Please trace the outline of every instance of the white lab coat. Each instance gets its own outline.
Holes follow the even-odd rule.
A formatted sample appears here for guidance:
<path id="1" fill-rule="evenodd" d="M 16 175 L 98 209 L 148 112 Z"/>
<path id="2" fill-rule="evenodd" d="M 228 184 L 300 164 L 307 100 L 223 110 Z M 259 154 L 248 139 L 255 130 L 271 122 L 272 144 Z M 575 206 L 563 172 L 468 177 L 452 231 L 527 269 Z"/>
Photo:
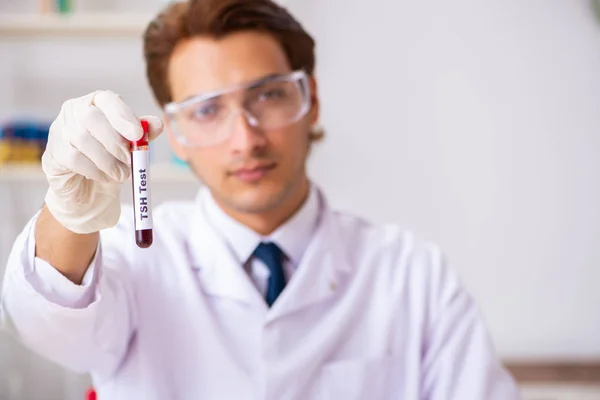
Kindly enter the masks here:
<path id="1" fill-rule="evenodd" d="M 376 226 L 355 217 L 331 211 L 320 194 L 325 213 L 293 277 L 271 310 L 195 202 L 166 203 L 154 211 L 155 240 L 151 248 L 144 250 L 135 247 L 130 211 L 125 209 L 119 226 L 102 233 L 101 243 L 83 287 L 72 284 L 57 273 L 32 271 L 42 261 L 34 258 L 34 218 L 18 238 L 9 259 L 4 288 L 4 312 L 26 345 L 44 356 L 75 371 L 90 371 L 101 400 L 245 400 L 360 400 L 512 400 L 521 398 L 514 381 L 498 361 L 475 303 L 465 291 L 436 246 L 418 241 L 413 235 L 394 226 Z M 61 298 L 53 297 L 54 285 L 61 280 Z"/>

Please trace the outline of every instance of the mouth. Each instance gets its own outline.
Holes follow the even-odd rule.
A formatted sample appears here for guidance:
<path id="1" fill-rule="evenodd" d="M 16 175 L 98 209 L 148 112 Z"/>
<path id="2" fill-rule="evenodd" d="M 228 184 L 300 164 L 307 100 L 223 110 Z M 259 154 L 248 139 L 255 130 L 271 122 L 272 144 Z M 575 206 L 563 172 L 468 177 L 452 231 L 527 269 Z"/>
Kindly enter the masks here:
<path id="1" fill-rule="evenodd" d="M 272 163 L 268 164 L 265 164 L 246 166 L 233 171 L 231 175 L 246 183 L 253 183 L 257 182 L 267 175 L 270 171 L 276 167 L 276 163 Z"/>

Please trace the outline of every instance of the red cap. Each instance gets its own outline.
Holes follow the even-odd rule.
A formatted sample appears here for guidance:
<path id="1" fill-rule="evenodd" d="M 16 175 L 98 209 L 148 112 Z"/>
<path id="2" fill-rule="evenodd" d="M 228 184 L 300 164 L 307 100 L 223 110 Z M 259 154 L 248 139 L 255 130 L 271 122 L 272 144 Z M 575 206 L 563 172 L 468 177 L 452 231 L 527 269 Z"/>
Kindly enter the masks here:
<path id="1" fill-rule="evenodd" d="M 86 393 L 86 400 L 97 400 L 97 396 L 95 391 L 93 390 L 95 389 L 90 388 Z"/>
<path id="2" fill-rule="evenodd" d="M 141 124 L 143 131 L 143 136 L 137 141 L 131 142 L 132 148 L 136 148 L 142 146 L 147 146 L 148 144 L 149 129 L 149 125 L 148 121 L 144 120 L 141 120 Z"/>
<path id="3" fill-rule="evenodd" d="M 149 132 L 149 124 L 147 120 L 141 120 L 141 125 L 145 134 L 148 134 Z"/>

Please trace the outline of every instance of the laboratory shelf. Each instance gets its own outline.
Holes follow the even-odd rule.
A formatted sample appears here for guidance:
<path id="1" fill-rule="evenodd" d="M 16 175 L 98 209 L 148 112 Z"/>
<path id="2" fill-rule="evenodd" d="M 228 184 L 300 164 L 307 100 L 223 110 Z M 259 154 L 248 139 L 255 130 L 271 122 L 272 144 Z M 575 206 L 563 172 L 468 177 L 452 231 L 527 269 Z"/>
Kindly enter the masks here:
<path id="1" fill-rule="evenodd" d="M 109 36 L 119 35 L 134 36 L 141 36 L 152 17 L 148 15 L 143 15 L 116 13 L 91 13 L 87 14 L 81 13 L 65 14 L 0 14 L 0 35 L 24 35 L 28 36 L 51 35 L 60 35 L 73 36 L 86 35 Z"/>
<path id="2" fill-rule="evenodd" d="M 46 184 L 46 179 L 40 166 L 35 164 L 24 164 L 20 165 L 0 165 L 0 183 L 35 183 Z M 151 181 L 154 183 L 198 183 L 198 180 L 188 168 L 178 166 L 169 164 L 156 164 L 151 167 Z"/>

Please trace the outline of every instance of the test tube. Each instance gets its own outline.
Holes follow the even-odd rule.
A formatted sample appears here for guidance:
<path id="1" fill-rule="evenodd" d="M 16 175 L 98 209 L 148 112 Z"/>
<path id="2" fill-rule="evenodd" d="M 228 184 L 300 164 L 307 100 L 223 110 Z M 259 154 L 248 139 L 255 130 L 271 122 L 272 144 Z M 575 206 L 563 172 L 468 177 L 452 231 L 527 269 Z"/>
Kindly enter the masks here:
<path id="1" fill-rule="evenodd" d="M 142 120 L 141 123 L 144 133 L 141 139 L 131 143 L 131 155 L 132 183 L 134 214 L 135 237 L 137 246 L 141 248 L 146 248 L 150 247 L 153 241 L 153 224 L 150 198 L 149 175 L 149 150 L 148 143 L 149 125 L 147 121 Z"/>

